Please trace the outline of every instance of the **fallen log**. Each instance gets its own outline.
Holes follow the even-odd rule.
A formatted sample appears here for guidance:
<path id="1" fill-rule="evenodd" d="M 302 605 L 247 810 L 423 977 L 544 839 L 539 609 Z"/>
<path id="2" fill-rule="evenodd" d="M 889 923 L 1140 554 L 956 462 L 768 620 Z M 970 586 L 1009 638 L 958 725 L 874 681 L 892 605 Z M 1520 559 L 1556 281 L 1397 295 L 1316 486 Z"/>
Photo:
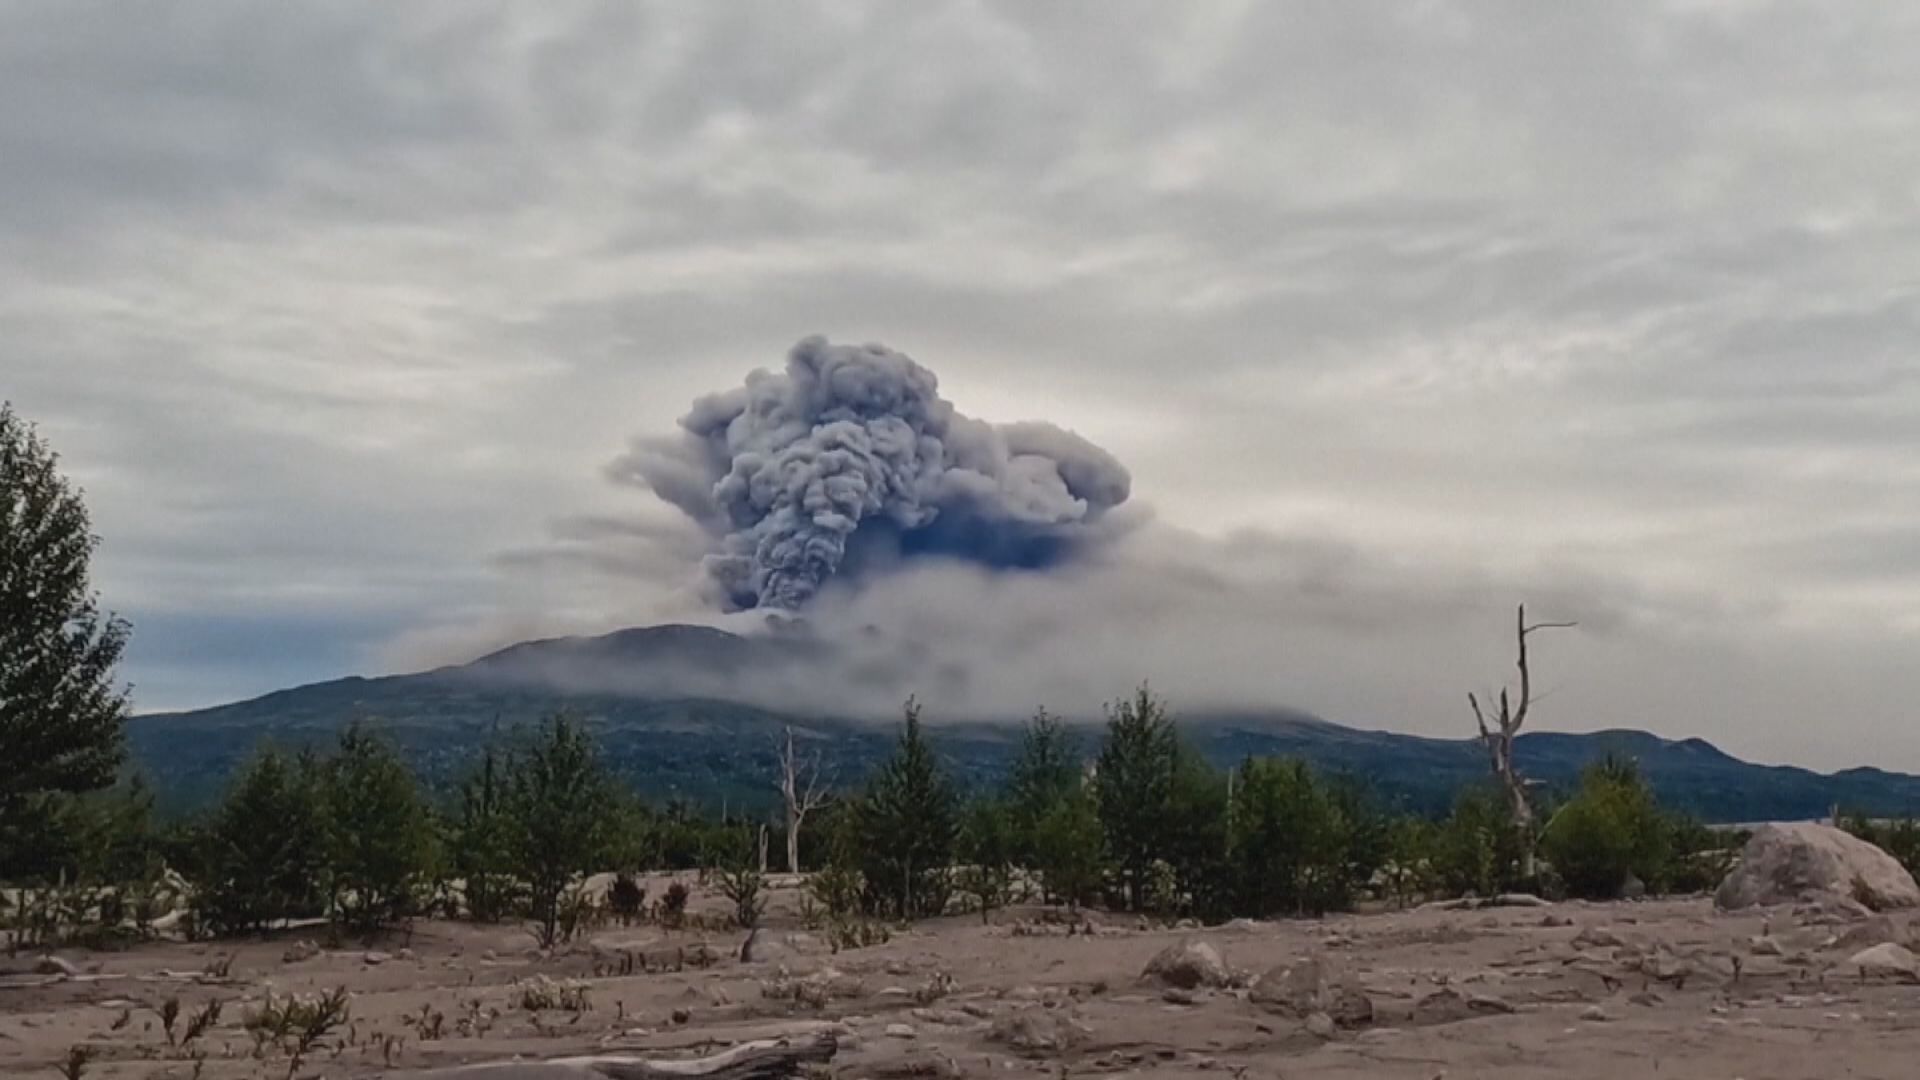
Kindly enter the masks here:
<path id="1" fill-rule="evenodd" d="M 798 1075 L 804 1065 L 829 1062 L 838 1051 L 838 1040 L 832 1032 L 820 1032 L 808 1040 L 774 1039 L 747 1042 L 708 1057 L 676 1060 L 657 1060 L 625 1055 L 601 1055 L 537 1061 L 486 1062 L 408 1073 L 407 1077 L 434 1080 L 689 1080 L 781 1080 Z"/>

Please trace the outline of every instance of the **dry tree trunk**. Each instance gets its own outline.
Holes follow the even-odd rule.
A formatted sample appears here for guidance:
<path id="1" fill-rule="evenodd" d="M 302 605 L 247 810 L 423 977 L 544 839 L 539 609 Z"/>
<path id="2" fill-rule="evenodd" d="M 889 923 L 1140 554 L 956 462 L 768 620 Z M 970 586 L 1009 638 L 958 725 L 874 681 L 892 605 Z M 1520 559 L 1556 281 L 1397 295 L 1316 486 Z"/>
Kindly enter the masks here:
<path id="1" fill-rule="evenodd" d="M 1516 768 L 1513 757 L 1515 738 L 1525 721 L 1532 702 L 1531 676 L 1528 652 L 1528 635 L 1541 630 L 1574 627 L 1574 622 L 1527 623 L 1524 604 L 1518 607 L 1516 622 L 1517 665 L 1519 674 L 1518 703 L 1511 702 L 1508 688 L 1500 689 L 1492 725 L 1476 694 L 1467 694 L 1478 725 L 1480 740 L 1488 752 L 1492 771 L 1505 792 L 1522 859 L 1521 872 L 1523 878 L 1532 879 L 1536 871 L 1534 848 L 1534 813 L 1526 792 L 1526 781 Z"/>

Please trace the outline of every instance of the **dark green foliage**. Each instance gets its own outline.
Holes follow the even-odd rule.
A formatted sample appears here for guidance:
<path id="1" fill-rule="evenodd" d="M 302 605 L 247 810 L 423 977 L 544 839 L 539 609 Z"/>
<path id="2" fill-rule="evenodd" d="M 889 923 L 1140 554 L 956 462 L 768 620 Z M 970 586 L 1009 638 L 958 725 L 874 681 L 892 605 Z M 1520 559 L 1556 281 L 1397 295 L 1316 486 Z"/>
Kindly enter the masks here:
<path id="1" fill-rule="evenodd" d="M 507 800 L 507 776 L 511 761 L 500 749 L 489 743 L 477 767 L 460 785 L 457 812 L 450 830 L 449 844 L 453 871 L 464 881 L 465 908 L 469 916 L 477 921 L 494 922 L 513 911 L 522 892 L 513 874 L 516 864 L 516 830 Z"/>
<path id="2" fill-rule="evenodd" d="M 1490 896 L 1512 888 L 1517 881 L 1520 853 L 1506 806 L 1498 792 L 1486 787 L 1476 787 L 1460 793 L 1450 814 L 1434 835 L 1434 847 L 1429 860 L 1434 881 L 1445 894 Z"/>
<path id="3" fill-rule="evenodd" d="M 1109 705 L 1106 739 L 1099 754 L 1094 788 L 1109 854 L 1119 870 L 1128 909 L 1138 911 L 1147 907 L 1153 863 L 1164 851 L 1173 786 L 1176 732 L 1164 706 L 1144 684 L 1132 698 Z"/>
<path id="4" fill-rule="evenodd" d="M 733 918 L 737 926 L 750 930 L 758 925 L 765 906 L 765 876 L 761 871 L 752 834 L 746 830 L 733 829 L 723 833 L 712 855 L 711 873 L 717 879 L 720 892 L 733 904 Z"/>
<path id="5" fill-rule="evenodd" d="M 128 710 L 127 692 L 113 683 L 113 671 L 130 633 L 126 622 L 100 612 L 89 584 L 89 561 L 97 543 L 80 496 L 57 471 L 58 458 L 8 404 L 0 403 L 0 880 L 16 875 L 11 853 L 28 845 L 26 817 L 47 813 L 29 804 L 46 793 L 89 791 L 110 785 L 123 755 L 123 729 Z"/>
<path id="6" fill-rule="evenodd" d="M 1083 768 L 1075 738 L 1062 722 L 1041 709 L 1028 723 L 1023 733 L 1020 749 L 1009 769 L 1006 784 L 1006 808 L 1014 834 L 1015 858 L 1030 865 L 1037 857 L 1032 843 L 1040 821 L 1060 803 L 1081 790 Z"/>
<path id="7" fill-rule="evenodd" d="M 956 883 L 960 891 L 971 899 L 985 923 L 992 911 L 1006 905 L 1012 888 L 1016 841 L 1012 812 L 1007 804 L 996 798 L 975 798 L 966 808 L 959 836 L 958 856 L 962 866 Z"/>
<path id="8" fill-rule="evenodd" d="M 226 798 L 192 844 L 195 857 L 188 871 L 197 888 L 193 906 L 200 927 L 219 934 L 261 930 L 282 919 L 319 914 L 323 908 L 322 877 L 325 866 L 327 833 L 324 826 L 317 765 L 309 755 L 293 758 L 268 747 L 237 777 Z"/>
<path id="9" fill-rule="evenodd" d="M 1249 916 L 1318 914 L 1349 907 L 1356 885 L 1363 883 L 1355 857 L 1356 824 L 1307 765 L 1298 759 L 1249 759 L 1239 771 L 1232 810 L 1234 829 L 1233 866 L 1237 876 L 1236 908 Z"/>
<path id="10" fill-rule="evenodd" d="M 1152 906 L 1163 913 L 1191 915 L 1211 922 L 1223 919 L 1232 913 L 1232 877 L 1229 859 L 1228 783 L 1225 776 L 1176 738 L 1170 764 L 1170 779 L 1161 832 L 1161 849 L 1155 864 L 1165 866 L 1171 887 L 1169 894 L 1152 897 Z"/>
<path id="11" fill-rule="evenodd" d="M 1630 876 L 1638 879 L 1651 891 L 1665 887 L 1670 862 L 1671 828 L 1636 769 L 1626 760 L 1609 758 L 1588 769 L 1578 793 L 1550 818 L 1541 838 L 1541 850 L 1571 894 L 1585 898 L 1606 899 L 1618 897 Z"/>
<path id="12" fill-rule="evenodd" d="M 412 915 L 434 859 L 435 834 L 430 814 L 413 777 L 389 743 L 355 724 L 342 734 L 336 753 L 321 766 L 320 797 L 327 838 L 326 852 L 336 918 L 351 929 L 369 933 L 397 919 Z"/>
<path id="13" fill-rule="evenodd" d="M 563 714 L 547 719 L 524 750 L 512 757 L 507 773 L 505 805 L 511 825 L 510 850 L 516 877 L 526 886 L 535 933 L 542 946 L 551 947 L 562 939 L 562 897 L 577 877 L 595 870 L 609 856 L 615 800 L 613 783 L 599 761 L 592 741 L 578 721 Z"/>
<path id="14" fill-rule="evenodd" d="M 854 811 L 854 827 L 869 910 L 875 914 L 906 918 L 941 914 L 952 888 L 947 874 L 958 832 L 958 799 L 922 730 L 918 703 L 910 699 L 905 706 L 903 726 L 893 756 L 879 767 Z"/>
<path id="15" fill-rule="evenodd" d="M 1055 804 L 1036 824 L 1032 841 L 1034 852 L 1032 866 L 1038 872 L 1042 885 L 1050 896 L 1074 908 L 1093 902 L 1103 891 L 1107 872 L 1104 833 L 1091 789 L 1080 787 Z"/>

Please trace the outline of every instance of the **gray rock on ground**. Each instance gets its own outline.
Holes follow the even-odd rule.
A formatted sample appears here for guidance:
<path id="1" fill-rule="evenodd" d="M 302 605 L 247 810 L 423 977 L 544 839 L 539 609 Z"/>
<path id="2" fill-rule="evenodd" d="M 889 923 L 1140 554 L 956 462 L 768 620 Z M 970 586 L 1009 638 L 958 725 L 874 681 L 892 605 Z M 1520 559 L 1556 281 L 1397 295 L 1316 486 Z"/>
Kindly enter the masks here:
<path id="1" fill-rule="evenodd" d="M 1373 1002 L 1347 970 L 1336 962 L 1322 956 L 1304 956 L 1270 969 L 1257 980 L 1249 992 L 1248 999 L 1266 1010 L 1299 1019 L 1308 1019 L 1317 1014 L 1324 1014 L 1341 1028 L 1357 1028 L 1371 1023 L 1375 1012 Z"/>
<path id="2" fill-rule="evenodd" d="M 1218 951 L 1209 942 L 1188 940 L 1167 947 L 1153 957 L 1142 973 L 1141 979 L 1184 990 L 1225 987 L 1230 980 L 1230 973 Z"/>
<path id="3" fill-rule="evenodd" d="M 1054 1009 L 1023 1008 L 998 1017 L 989 1026 L 988 1038 L 992 1041 L 1028 1055 L 1059 1053 L 1073 1049 L 1085 1041 L 1090 1033 L 1084 1026 Z"/>
<path id="4" fill-rule="evenodd" d="M 1757 829 L 1743 850 L 1740 865 L 1719 885 L 1714 903 L 1723 911 L 1825 898 L 1852 899 L 1876 911 L 1920 906 L 1920 886 L 1894 858 L 1879 848 L 1838 829 L 1814 823 L 1768 824 Z"/>
<path id="5" fill-rule="evenodd" d="M 1852 956 L 1848 962 L 1865 979 L 1888 979 L 1908 983 L 1920 983 L 1920 959 L 1902 945 L 1891 943 L 1884 943 L 1861 951 Z"/>

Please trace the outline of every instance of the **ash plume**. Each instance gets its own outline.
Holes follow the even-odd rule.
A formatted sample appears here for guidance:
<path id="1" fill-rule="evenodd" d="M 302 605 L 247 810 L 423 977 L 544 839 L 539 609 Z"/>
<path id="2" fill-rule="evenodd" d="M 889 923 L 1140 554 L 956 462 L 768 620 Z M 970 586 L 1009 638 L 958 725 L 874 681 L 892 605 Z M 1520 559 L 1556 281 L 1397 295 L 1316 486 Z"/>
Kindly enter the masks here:
<path id="1" fill-rule="evenodd" d="M 836 345 L 816 335 L 792 347 L 783 372 L 755 370 L 744 385 L 699 399 L 683 419 L 678 438 L 639 441 L 611 468 L 616 478 L 641 482 L 700 525 L 712 540 L 703 564 L 721 602 L 730 609 L 800 609 L 831 579 L 929 554 L 995 568 L 1044 568 L 1063 562 L 1107 534 L 1105 514 L 1128 499 L 1131 476 L 1112 455 L 1076 434 L 1043 421 L 995 425 L 963 415 L 939 394 L 936 375 L 909 357 L 882 345 Z"/>

